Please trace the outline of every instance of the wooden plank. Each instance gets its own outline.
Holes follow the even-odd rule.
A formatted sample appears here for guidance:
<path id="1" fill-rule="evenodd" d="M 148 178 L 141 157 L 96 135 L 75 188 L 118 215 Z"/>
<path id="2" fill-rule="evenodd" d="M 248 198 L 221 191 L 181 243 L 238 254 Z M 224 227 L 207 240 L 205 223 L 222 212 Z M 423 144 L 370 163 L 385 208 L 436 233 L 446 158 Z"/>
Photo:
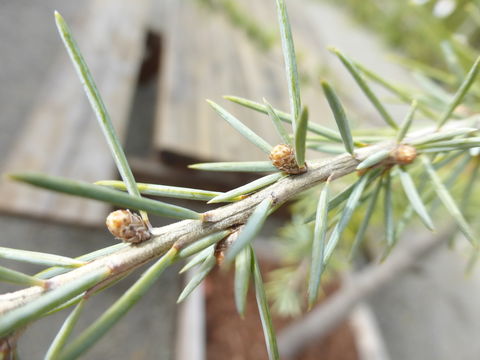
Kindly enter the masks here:
<path id="1" fill-rule="evenodd" d="M 87 102 L 80 83 L 66 52 L 62 51 L 60 58 L 49 74 L 45 86 L 38 103 L 34 108 L 20 138 L 11 152 L 1 173 L 25 171 L 35 171 L 87 181 L 93 181 L 104 178 L 111 178 L 113 174 L 113 161 L 92 110 Z M 91 0 L 87 10 L 74 30 L 77 41 L 86 60 L 90 67 L 119 135 L 124 136 L 132 97 L 143 52 L 144 38 L 148 16 L 149 0 L 142 0 L 121 2 L 114 0 Z M 92 225 L 103 223 L 109 205 L 92 201 L 70 197 L 32 188 L 3 179 L 0 183 L 0 211 L 37 216 Z"/>
<path id="2" fill-rule="evenodd" d="M 154 135 L 154 146 L 161 153 L 172 153 L 189 158 L 196 158 L 200 160 L 222 160 L 239 161 L 265 158 L 264 154 L 256 150 L 225 123 L 204 102 L 204 98 L 210 98 L 224 106 L 258 133 L 274 144 L 279 141 L 269 121 L 255 113 L 223 101 L 221 95 L 232 94 L 252 99 L 261 102 L 264 96 L 276 107 L 288 111 L 287 87 L 276 21 L 275 1 L 243 0 L 237 4 L 249 13 L 260 25 L 277 32 L 277 43 L 269 52 L 263 53 L 256 48 L 241 29 L 235 28 L 224 14 L 199 7 L 197 1 L 169 1 L 169 13 L 174 14 L 164 32 L 166 44 L 164 50 L 163 75 L 160 79 L 158 105 Z M 363 32 L 355 28 L 349 32 L 332 30 L 337 22 L 346 27 L 346 19 L 330 5 L 293 0 L 287 2 L 295 42 L 300 75 L 309 79 L 301 82 L 302 103 L 309 107 L 310 120 L 336 129 L 333 117 L 323 95 L 319 80 L 323 77 L 334 83 L 347 107 L 347 112 L 354 125 L 359 122 L 382 123 L 377 114 L 346 71 L 328 51 L 327 46 L 331 44 L 348 48 L 348 53 L 363 61 L 369 58 L 377 59 L 380 48 Z M 389 108 L 396 117 L 401 117 L 405 110 L 402 105 Z M 309 151 L 309 157 L 318 157 L 323 155 Z M 404 72 L 397 71 L 401 78 L 405 78 Z M 385 91 L 379 91 L 379 96 L 388 95 Z M 355 43 L 351 43 L 351 33 L 355 38 Z M 375 49 L 367 52 L 362 49 Z"/>
<path id="3" fill-rule="evenodd" d="M 162 74 L 160 78 L 157 116 L 155 120 L 154 145 L 159 152 L 171 152 L 188 157 L 203 160 L 258 160 L 267 158 L 264 153 L 252 146 L 216 114 L 203 100 L 209 98 L 221 104 L 255 131 L 274 144 L 278 141 L 272 125 L 259 114 L 224 101 L 221 97 L 226 94 L 233 94 L 262 101 L 262 96 L 266 96 L 275 103 L 282 103 L 286 98 L 287 90 L 283 83 L 281 68 L 267 69 L 268 61 L 265 54 L 260 53 L 240 29 L 234 28 L 222 14 L 201 7 L 194 1 L 176 1 L 170 8 L 170 24 L 166 29 L 164 36 L 164 57 L 162 61 Z M 261 90 L 260 84 L 268 84 L 274 96 Z"/>

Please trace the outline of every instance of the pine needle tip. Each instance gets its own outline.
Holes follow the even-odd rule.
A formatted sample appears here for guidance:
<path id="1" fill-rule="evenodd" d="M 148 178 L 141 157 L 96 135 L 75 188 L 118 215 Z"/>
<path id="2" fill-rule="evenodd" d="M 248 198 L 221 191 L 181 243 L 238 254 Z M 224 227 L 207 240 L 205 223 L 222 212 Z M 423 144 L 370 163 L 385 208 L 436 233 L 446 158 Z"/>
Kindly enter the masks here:
<path id="1" fill-rule="evenodd" d="M 327 50 L 335 54 L 341 53 L 340 52 L 340 51 L 337 47 L 333 46 L 327 46 Z"/>

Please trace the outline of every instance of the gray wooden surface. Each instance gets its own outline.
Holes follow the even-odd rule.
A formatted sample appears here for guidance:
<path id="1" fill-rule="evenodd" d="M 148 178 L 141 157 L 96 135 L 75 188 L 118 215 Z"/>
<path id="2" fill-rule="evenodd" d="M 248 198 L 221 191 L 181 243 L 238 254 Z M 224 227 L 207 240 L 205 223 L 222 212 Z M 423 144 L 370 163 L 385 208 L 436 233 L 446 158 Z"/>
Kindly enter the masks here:
<path id="1" fill-rule="evenodd" d="M 15 1 L 0 1 L 0 109 L 0 168 L 6 164 L 6 155 L 27 126 L 29 117 L 38 102 L 38 95 L 44 93 L 44 83 L 55 70 L 55 62 L 58 56 L 66 56 L 54 23 L 53 14 L 54 9 L 60 11 L 69 22 L 75 32 L 81 28 L 87 13 L 86 2 L 55 0 L 33 1 L 19 0 Z M 114 359 L 173 359 L 173 348 L 176 317 L 176 298 L 180 292 L 178 270 L 173 268 L 164 273 L 161 280 L 147 293 L 136 308 L 87 354 L 82 358 L 95 360 Z M 71 256 L 77 256 L 115 243 L 108 230 L 2 214 L 0 218 L 0 246 L 49 252 Z M 69 311 L 67 310 L 39 321 L 27 330 L 20 341 L 19 354 L 21 359 L 41 359 Z M 118 298 L 140 274 L 140 269 L 130 278 L 92 299 L 76 329 L 77 332 L 83 329 Z M 38 267 L 0 260 L 0 264 L 32 274 L 38 271 Z M 77 79 L 72 78 L 72 86 L 78 86 L 79 99 L 88 106 Z M 1 283 L 0 292 L 12 291 L 19 288 Z M 92 113 L 88 114 L 93 129 L 99 130 Z M 104 149 L 101 156 L 109 156 L 108 150 Z M 161 220 L 155 219 L 156 225 L 162 225 Z M 96 220 L 104 222 L 102 218 Z"/>
<path id="2" fill-rule="evenodd" d="M 276 35 L 276 45 L 270 50 L 262 52 L 246 37 L 244 31 L 226 21 L 226 17 L 220 11 L 212 12 L 194 0 L 179 1 L 165 0 L 159 6 L 168 16 L 163 19 L 163 51 L 154 136 L 154 147 L 161 153 L 171 153 L 200 160 L 240 161 L 265 159 L 265 155 L 246 141 L 210 108 L 204 100 L 208 98 L 220 104 L 272 144 L 280 142 L 267 117 L 228 102 L 221 97 L 232 94 L 261 102 L 265 96 L 275 107 L 289 112 L 287 87 L 276 22 L 275 1 L 240 1 L 239 6 L 266 31 L 273 31 Z M 384 52 L 382 46 L 371 40 L 370 35 L 342 16 L 334 8 L 307 1 L 289 1 L 288 6 L 298 57 L 303 103 L 309 107 L 311 121 L 335 128 L 335 123 L 322 95 L 320 80 L 327 79 L 333 83 L 349 106 L 347 110 L 355 128 L 360 124 L 370 126 L 383 123 L 374 109 L 336 58 L 328 52 L 327 47 L 334 44 L 360 61 L 395 80 L 408 78 L 406 72 L 393 65 L 379 59 L 379 54 Z M 405 105 L 387 106 L 399 123 L 407 111 Z M 385 96 L 386 92 L 379 90 L 379 97 Z"/>
<path id="3" fill-rule="evenodd" d="M 14 143 L 3 152 L 5 158 L 2 173 L 10 173 L 28 171 L 41 172 L 90 182 L 115 177 L 113 161 L 92 109 L 87 102 L 80 82 L 67 54 L 64 50 L 51 57 L 52 66 L 38 71 L 49 73 L 42 86 L 38 88 L 35 104 Z M 137 81 L 138 70 L 142 59 L 148 13 L 149 0 L 120 3 L 114 0 L 92 0 L 86 3 L 82 16 L 67 16 L 66 22 L 75 21 L 75 37 L 98 86 L 120 138 L 124 138 L 131 102 Z M 107 205 L 40 190 L 15 183 L 3 177 L 0 181 L 0 211 L 32 215 L 44 218 L 94 225 L 101 224 L 107 212 Z M 53 13 L 45 22 L 54 27 Z M 56 41 L 61 44 L 60 36 L 52 34 Z"/>
<path id="4" fill-rule="evenodd" d="M 226 94 L 233 94 L 262 101 L 262 96 L 279 105 L 286 102 L 286 91 L 282 73 L 276 70 L 272 75 L 264 57 L 239 30 L 231 26 L 224 16 L 199 5 L 197 1 L 189 0 L 185 1 L 165 0 L 165 8 L 169 15 L 165 20 L 164 45 L 160 81 L 154 145 L 161 152 L 170 152 L 196 159 L 205 160 L 241 161 L 266 158 L 265 154 L 253 146 L 233 129 L 208 106 L 205 99 L 210 99 L 225 106 L 248 126 L 273 144 L 279 142 L 268 120 L 253 112 L 228 103 L 221 97 Z M 258 1 L 247 1 L 241 5 L 255 4 L 255 8 L 263 6 L 266 2 Z"/>

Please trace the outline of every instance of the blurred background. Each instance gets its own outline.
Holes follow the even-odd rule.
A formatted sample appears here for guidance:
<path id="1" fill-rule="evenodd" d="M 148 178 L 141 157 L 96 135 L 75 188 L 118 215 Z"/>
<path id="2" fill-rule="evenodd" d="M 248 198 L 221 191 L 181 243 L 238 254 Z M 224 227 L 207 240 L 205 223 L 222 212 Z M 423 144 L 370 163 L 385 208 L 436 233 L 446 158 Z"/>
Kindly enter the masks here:
<path id="1" fill-rule="evenodd" d="M 261 102 L 264 97 L 276 108 L 288 110 L 288 96 L 273 0 L 144 0 L 130 1 L 97 0 L 81 1 L 0 1 L 0 172 L 37 171 L 91 182 L 118 177 L 106 145 L 55 28 L 53 10 L 58 10 L 70 24 L 125 146 L 130 165 L 138 181 L 224 191 L 255 179 L 249 174 L 213 174 L 186 169 L 193 162 L 265 160 L 262 155 L 218 117 L 205 102 L 207 98 L 219 103 L 272 143 L 278 142 L 269 122 L 263 116 L 222 100 L 222 95 L 235 95 Z M 336 126 L 321 92 L 320 79 L 327 79 L 336 86 L 355 128 L 374 128 L 383 124 L 378 114 L 327 47 L 333 45 L 392 83 L 437 93 L 439 98 L 454 90 L 476 55 L 480 39 L 480 3 L 475 0 L 362 0 L 287 0 L 298 59 L 303 102 L 309 106 L 312 121 L 331 127 Z M 298 359 L 472 360 L 480 358 L 480 311 L 480 273 L 476 270 L 466 276 L 466 250 L 460 244 L 455 251 L 442 246 L 388 282 L 371 290 L 325 335 L 298 353 Z M 266 359 L 262 335 L 253 297 L 244 322 L 235 314 L 230 273 L 215 271 L 187 303 L 177 307 L 175 302 L 185 280 L 171 267 L 143 300 L 84 357 L 90 359 Z M 110 206 L 18 185 L 2 178 L 0 184 L 0 246 L 49 252 L 75 257 L 115 243 L 103 224 Z M 41 359 L 66 314 L 62 312 L 33 324 L 18 344 L 21 359 Z M 275 240 L 280 236 L 295 238 L 295 226 L 277 232 L 291 217 L 287 210 L 271 219 L 256 246 L 267 270 L 276 269 L 286 259 Z M 127 279 L 95 297 L 77 327 L 83 329 L 127 289 L 133 280 Z M 363 266 L 361 261 L 354 266 L 340 265 L 325 294 L 335 294 Z M 392 99 L 391 93 L 379 86 L 374 88 L 396 120 L 402 119 L 409 107 Z M 273 300 L 282 313 L 295 314 L 298 300 Z M 279 333 L 293 321 L 291 316 L 276 316 Z M 425 232 L 412 227 L 405 237 L 407 242 L 423 237 Z M 35 274 L 40 268 L 0 261 L 22 271 Z M 269 277 L 272 299 L 279 295 L 274 283 L 282 273 Z M 152 220 L 157 227 L 168 223 L 164 218 Z M 201 204 L 178 203 L 204 211 Z M 2 293 L 17 288 L 1 284 Z M 310 157 L 331 156 L 311 152 Z M 458 62 L 451 59 L 461 53 Z"/>

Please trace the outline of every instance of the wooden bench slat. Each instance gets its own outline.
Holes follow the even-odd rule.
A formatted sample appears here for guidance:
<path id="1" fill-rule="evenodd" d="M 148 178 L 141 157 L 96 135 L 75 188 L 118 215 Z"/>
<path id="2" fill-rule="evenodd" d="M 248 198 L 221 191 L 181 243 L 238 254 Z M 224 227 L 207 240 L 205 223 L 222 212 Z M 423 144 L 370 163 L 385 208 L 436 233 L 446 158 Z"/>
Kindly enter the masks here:
<path id="1" fill-rule="evenodd" d="M 64 51 L 49 75 L 43 92 L 38 104 L 33 110 L 22 135 L 8 156 L 3 172 L 35 171 L 54 175 L 70 177 L 78 180 L 93 181 L 103 178 L 111 178 L 113 174 L 113 161 L 92 110 L 88 104 L 72 64 Z M 149 0 L 119 2 L 115 0 L 92 0 L 79 30 L 74 32 L 81 50 L 92 72 L 119 135 L 124 136 L 132 97 L 143 52 L 144 38 L 148 17 Z M 2 179 L 0 183 L 0 210 L 13 213 L 33 215 L 70 222 L 71 221 L 94 225 L 102 224 L 109 206 L 105 204 L 44 191 Z"/>
<path id="2" fill-rule="evenodd" d="M 266 81 L 270 82 L 269 86 L 280 89 L 276 95 L 280 98 L 286 98 L 286 88 L 283 84 L 282 69 L 278 68 L 273 76 L 261 64 L 259 70 L 251 71 L 252 67 L 266 62 L 260 59 L 266 56 L 260 53 L 241 30 L 234 28 L 223 15 L 198 6 L 195 1 L 182 1 L 173 6 L 170 26 L 166 28 L 163 66 L 157 105 L 156 128 L 154 134 L 154 147 L 161 152 L 171 152 L 203 160 L 242 160 L 265 159 L 265 154 L 253 147 L 225 122 L 206 104 L 205 99 L 209 98 L 225 107 L 255 131 L 274 144 L 278 141 L 271 124 L 260 115 L 223 100 L 222 96 L 226 94 L 234 94 L 259 100 L 266 94 L 259 90 L 259 85 Z M 257 74 L 260 79 L 254 79 Z"/>

